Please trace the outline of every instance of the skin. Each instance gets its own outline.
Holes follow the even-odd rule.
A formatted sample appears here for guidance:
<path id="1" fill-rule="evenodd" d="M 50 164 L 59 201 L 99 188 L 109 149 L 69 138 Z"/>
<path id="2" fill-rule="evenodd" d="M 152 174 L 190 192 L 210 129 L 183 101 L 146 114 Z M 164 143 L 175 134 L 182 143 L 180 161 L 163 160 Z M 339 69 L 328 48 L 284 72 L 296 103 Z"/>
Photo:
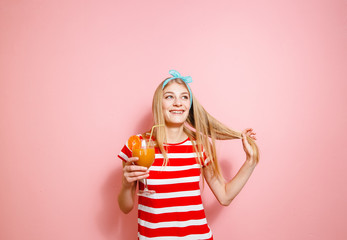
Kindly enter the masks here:
<path id="1" fill-rule="evenodd" d="M 252 139 L 256 140 L 255 134 L 252 128 L 246 128 L 242 133 L 242 140 L 243 148 L 246 154 L 246 159 L 244 163 L 235 176 L 231 180 L 227 181 L 222 177 L 218 177 L 214 175 L 211 168 L 207 167 L 203 168 L 204 174 L 205 179 L 211 190 L 221 205 L 228 206 L 232 201 L 238 194 L 242 189 L 248 180 L 256 166 L 256 163 L 253 157 L 253 151 L 247 140 L 247 136 L 251 137 Z"/>
<path id="2" fill-rule="evenodd" d="M 242 140 L 243 148 L 246 154 L 246 158 L 244 163 L 237 173 L 231 180 L 227 181 L 222 177 L 217 177 L 209 166 L 203 168 L 205 180 L 218 201 L 221 205 L 225 206 L 229 205 L 242 189 L 251 175 L 256 165 L 254 158 L 252 149 L 247 140 L 247 136 L 255 140 L 256 140 L 255 133 L 252 128 L 248 128 L 242 131 Z M 163 112 L 166 123 L 165 129 L 168 143 L 178 143 L 183 141 L 188 137 L 183 130 L 183 125 L 188 116 L 190 105 L 190 97 L 187 88 L 183 85 L 173 82 L 172 84 L 168 84 L 164 90 L 162 106 L 163 106 Z M 127 163 L 123 163 L 123 172 L 122 187 L 118 197 L 118 202 L 121 210 L 125 213 L 130 212 L 134 207 L 136 192 L 136 185 L 137 181 L 149 177 L 149 170 L 145 167 L 134 165 L 132 164 L 139 159 L 135 157 L 131 157 Z"/>

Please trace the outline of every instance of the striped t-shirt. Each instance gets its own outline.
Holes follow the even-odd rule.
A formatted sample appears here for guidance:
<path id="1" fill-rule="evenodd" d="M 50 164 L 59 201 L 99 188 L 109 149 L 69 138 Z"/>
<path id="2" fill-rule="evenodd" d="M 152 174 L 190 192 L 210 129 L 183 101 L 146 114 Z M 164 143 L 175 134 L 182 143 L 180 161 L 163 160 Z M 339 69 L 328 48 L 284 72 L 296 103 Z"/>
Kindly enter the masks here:
<path id="1" fill-rule="evenodd" d="M 165 144 L 169 160 L 167 166 L 163 167 L 163 156 L 157 146 L 155 149 L 155 160 L 150 169 L 149 177 L 147 179 L 148 188 L 157 192 L 148 196 L 139 196 L 138 203 L 138 235 L 139 239 L 160 240 L 174 240 L 178 239 L 191 240 L 213 239 L 212 233 L 207 223 L 201 198 L 200 185 L 200 169 L 201 165 L 196 160 L 197 155 L 191 142 L 188 137 L 185 141 L 175 144 Z M 125 161 L 133 154 L 125 144 L 118 157 Z M 204 166 L 208 163 L 208 158 L 203 154 Z M 144 184 L 140 181 L 139 186 L 140 190 L 144 188 Z"/>

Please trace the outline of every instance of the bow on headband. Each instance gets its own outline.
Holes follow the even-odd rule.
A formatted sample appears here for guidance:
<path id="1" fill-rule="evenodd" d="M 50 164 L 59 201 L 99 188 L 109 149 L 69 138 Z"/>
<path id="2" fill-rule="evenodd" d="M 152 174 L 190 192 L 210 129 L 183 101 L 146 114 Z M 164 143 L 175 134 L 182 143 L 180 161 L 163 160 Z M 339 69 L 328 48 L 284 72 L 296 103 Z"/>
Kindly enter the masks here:
<path id="1" fill-rule="evenodd" d="M 163 90 L 168 83 L 168 82 L 174 79 L 181 79 L 186 85 L 188 89 L 190 96 L 190 108 L 192 105 L 192 95 L 191 90 L 188 84 L 192 82 L 192 78 L 189 76 L 183 76 L 178 72 L 175 70 L 170 70 L 169 72 L 173 77 L 170 78 L 165 80 L 162 87 Z"/>

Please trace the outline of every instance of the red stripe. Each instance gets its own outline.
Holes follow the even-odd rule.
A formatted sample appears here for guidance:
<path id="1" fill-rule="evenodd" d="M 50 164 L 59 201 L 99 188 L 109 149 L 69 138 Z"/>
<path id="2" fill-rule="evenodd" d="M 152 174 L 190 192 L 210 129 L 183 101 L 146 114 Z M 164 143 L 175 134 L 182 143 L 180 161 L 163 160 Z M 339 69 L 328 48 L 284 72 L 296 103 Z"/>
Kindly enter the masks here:
<path id="1" fill-rule="evenodd" d="M 150 171 L 150 178 L 153 179 L 167 179 L 178 178 L 196 176 L 200 176 L 200 168 L 195 168 L 191 169 L 178 171 Z"/>
<path id="2" fill-rule="evenodd" d="M 205 234 L 209 232 L 210 230 L 207 225 L 195 226 L 181 227 L 183 228 L 178 227 L 162 228 L 155 229 L 151 229 L 144 227 L 139 224 L 138 223 L 138 227 L 141 234 L 142 235 L 146 237 L 170 236 L 183 237 L 188 235 L 197 234 Z"/>
<path id="3" fill-rule="evenodd" d="M 152 199 L 145 197 L 139 197 L 139 201 L 142 205 L 150 207 L 159 208 L 165 207 L 182 206 L 195 205 L 202 204 L 202 201 L 200 195 L 196 196 L 192 196 L 163 199 Z"/>
<path id="4" fill-rule="evenodd" d="M 181 145 L 177 146 L 172 146 L 164 147 L 164 148 L 167 152 L 174 153 L 188 153 L 195 152 L 193 146 L 191 145 Z M 157 149 L 159 150 L 159 148 Z M 159 151 L 157 152 L 159 153 Z"/>
<path id="5" fill-rule="evenodd" d="M 164 146 L 164 149 L 168 151 L 166 152 L 175 153 L 188 153 L 195 152 L 194 146 L 192 145 L 167 145 L 169 146 Z M 199 149 L 198 145 L 196 146 L 198 151 L 199 151 Z M 203 148 L 202 149 L 203 151 Z"/>
<path id="6" fill-rule="evenodd" d="M 157 191 L 155 192 L 157 193 L 166 193 L 182 191 L 198 190 L 200 189 L 199 182 L 189 182 L 187 183 L 181 183 L 166 185 L 148 185 L 149 189 Z M 143 183 L 141 181 L 139 184 L 140 189 L 143 189 L 144 187 Z"/>
<path id="7" fill-rule="evenodd" d="M 195 157 L 191 157 L 193 158 L 186 158 L 182 159 L 178 158 L 171 158 L 168 160 L 168 164 L 165 166 L 181 166 L 192 165 L 197 163 L 197 161 Z M 162 158 L 156 158 L 153 164 L 153 166 L 163 166 L 163 169 L 165 169 L 164 163 L 164 159 Z"/>
<path id="8" fill-rule="evenodd" d="M 193 220 L 204 219 L 205 215 L 204 210 L 194 211 L 183 212 L 179 214 L 175 213 L 154 214 L 139 210 L 139 219 L 154 223 L 172 221 L 182 221 Z"/>

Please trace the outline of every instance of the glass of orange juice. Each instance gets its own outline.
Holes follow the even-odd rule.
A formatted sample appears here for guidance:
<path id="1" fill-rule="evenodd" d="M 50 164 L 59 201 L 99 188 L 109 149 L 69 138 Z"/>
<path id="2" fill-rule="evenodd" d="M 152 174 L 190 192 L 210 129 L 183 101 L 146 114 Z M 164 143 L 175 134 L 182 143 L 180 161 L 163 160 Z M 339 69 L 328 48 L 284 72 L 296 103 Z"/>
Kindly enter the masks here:
<path id="1" fill-rule="evenodd" d="M 141 146 L 137 146 L 132 149 L 132 156 L 134 157 L 138 157 L 138 161 L 135 161 L 136 164 L 142 166 L 149 168 L 153 163 L 155 159 L 155 153 L 154 144 L 152 140 L 147 140 L 143 139 L 145 140 L 141 140 Z M 144 190 L 140 190 L 137 195 L 144 196 L 149 195 L 155 193 L 155 191 L 153 190 L 149 190 L 147 184 L 147 179 L 144 179 L 144 186 L 145 184 Z"/>

